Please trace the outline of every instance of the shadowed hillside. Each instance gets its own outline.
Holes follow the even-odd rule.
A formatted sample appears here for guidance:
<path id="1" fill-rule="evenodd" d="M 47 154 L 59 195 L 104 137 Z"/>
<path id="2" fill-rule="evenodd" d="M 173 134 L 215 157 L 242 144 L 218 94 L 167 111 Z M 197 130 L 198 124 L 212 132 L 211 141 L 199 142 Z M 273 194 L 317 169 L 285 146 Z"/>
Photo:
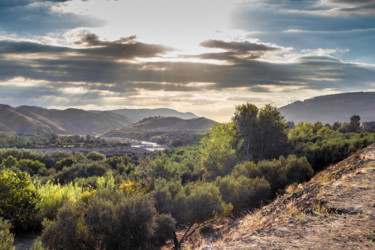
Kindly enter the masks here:
<path id="1" fill-rule="evenodd" d="M 118 137 L 134 139 L 141 140 L 147 140 L 156 142 L 162 144 L 166 144 L 177 139 L 181 139 L 186 140 L 188 137 L 188 141 L 192 140 L 195 135 L 203 134 L 209 131 L 209 130 L 216 122 L 206 118 L 197 118 L 185 120 L 180 118 L 174 117 L 149 117 L 151 118 L 146 118 L 136 123 L 126 126 L 122 128 L 106 132 L 103 136 L 108 137 Z"/>
<path id="2" fill-rule="evenodd" d="M 94 113 L 83 110 L 77 109 L 57 110 L 53 109 L 46 109 L 38 107 L 22 106 L 16 108 L 6 105 L 0 105 L 0 131 L 3 132 L 26 133 L 53 134 L 97 134 L 112 129 L 124 126 L 130 123 L 129 118 L 106 111 L 97 113 Z"/>
<path id="3" fill-rule="evenodd" d="M 187 244 L 186 249 L 206 248 L 213 249 L 339 249 L 374 249 L 375 232 L 375 146 L 374 144 L 317 174 L 312 180 L 307 183 L 291 186 L 287 189 L 288 193 L 278 198 L 270 204 L 244 217 L 221 224 L 217 224 L 209 235 L 197 236 L 200 240 L 192 240 Z"/>
<path id="4" fill-rule="evenodd" d="M 357 92 L 355 93 L 349 93 L 330 95 L 316 97 L 302 101 L 298 101 L 280 108 L 279 110 L 285 118 L 286 120 L 295 122 L 296 123 L 303 121 L 313 123 L 320 120 L 323 123 L 333 123 L 336 121 L 343 122 L 347 122 L 352 115 L 355 114 L 360 115 L 362 121 L 375 121 L 375 92 Z"/>

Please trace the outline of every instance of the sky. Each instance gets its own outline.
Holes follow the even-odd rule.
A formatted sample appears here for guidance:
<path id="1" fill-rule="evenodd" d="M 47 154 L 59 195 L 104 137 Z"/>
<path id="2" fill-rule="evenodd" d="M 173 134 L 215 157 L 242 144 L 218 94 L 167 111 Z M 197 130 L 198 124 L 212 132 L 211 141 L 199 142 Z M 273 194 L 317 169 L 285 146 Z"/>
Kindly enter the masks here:
<path id="1" fill-rule="evenodd" d="M 233 114 L 235 106 L 249 102 L 261 107 L 267 103 L 278 107 L 316 96 L 338 93 L 362 91 L 375 91 L 375 0 L 8 0 L 0 2 L 0 103 L 13 106 L 28 105 L 62 109 L 73 107 L 89 110 L 107 110 L 125 108 L 156 108 L 165 107 L 184 112 L 190 112 L 219 121 L 228 121 Z"/>

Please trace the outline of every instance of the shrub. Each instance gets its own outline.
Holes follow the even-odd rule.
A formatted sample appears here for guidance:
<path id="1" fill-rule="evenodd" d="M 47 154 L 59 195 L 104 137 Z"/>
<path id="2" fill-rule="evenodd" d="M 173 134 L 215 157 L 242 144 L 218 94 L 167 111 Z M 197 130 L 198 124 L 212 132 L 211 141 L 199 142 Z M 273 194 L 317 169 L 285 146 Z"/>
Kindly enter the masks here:
<path id="1" fill-rule="evenodd" d="M 28 173 L 31 175 L 35 175 L 36 174 L 40 175 L 44 175 L 46 170 L 47 170 L 44 163 L 39 162 L 38 160 L 22 159 L 18 162 L 18 167 L 19 169 Z"/>
<path id="2" fill-rule="evenodd" d="M 101 161 L 105 159 L 105 155 L 99 153 L 95 151 L 93 151 L 89 152 L 86 156 L 86 158 L 87 158 L 93 161 Z"/>
<path id="3" fill-rule="evenodd" d="M 27 173 L 22 171 L 17 171 L 16 173 L 10 170 L 2 170 L 0 173 L 0 216 L 10 221 L 13 227 L 13 231 L 24 231 L 28 229 L 35 221 L 35 216 L 37 212 L 37 208 L 36 208 L 39 198 L 37 191 L 31 182 L 29 177 Z"/>
<path id="4" fill-rule="evenodd" d="M 78 205 L 74 205 L 68 202 L 65 206 L 60 209 L 57 215 L 57 219 L 53 221 L 49 221 L 47 220 L 43 222 L 44 230 L 41 239 L 44 245 L 48 247 L 48 249 L 62 250 L 65 249 L 89 249 L 87 228 L 84 221 L 84 213 L 82 213 L 82 207 Z"/>
<path id="5" fill-rule="evenodd" d="M 0 249 L 5 249 L 9 250 L 16 249 L 13 247 L 14 239 L 14 235 L 10 233 L 11 224 L 8 221 L 4 220 L 0 217 Z"/>
<path id="6" fill-rule="evenodd" d="M 42 240 L 45 246 L 51 249 L 132 249 L 147 248 L 156 228 L 155 220 L 156 212 L 151 199 L 145 195 L 135 195 L 130 197 L 126 197 L 120 192 L 107 190 L 98 191 L 88 196 L 86 202 L 68 203 L 59 210 L 56 221 L 44 221 L 45 230 L 42 235 Z"/>

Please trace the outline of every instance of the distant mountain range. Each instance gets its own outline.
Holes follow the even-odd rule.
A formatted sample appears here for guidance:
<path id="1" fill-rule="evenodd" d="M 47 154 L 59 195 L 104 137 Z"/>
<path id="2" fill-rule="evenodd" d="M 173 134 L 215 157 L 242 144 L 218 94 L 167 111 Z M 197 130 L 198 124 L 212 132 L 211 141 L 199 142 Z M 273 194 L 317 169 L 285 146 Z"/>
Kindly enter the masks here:
<path id="1" fill-rule="evenodd" d="M 360 116 L 362 122 L 375 121 L 375 92 L 356 92 L 350 93 L 339 94 L 320 96 L 302 101 L 297 101 L 291 104 L 278 108 L 287 121 L 293 121 L 296 123 L 303 121 L 313 123 L 317 121 L 324 123 L 328 123 L 332 124 L 336 121 L 343 122 L 348 122 L 350 118 L 354 113 Z"/>
<path id="2" fill-rule="evenodd" d="M 0 104 L 0 132 L 7 132 L 31 134 L 78 134 L 82 135 L 91 134 L 101 134 L 109 130 L 120 128 L 150 116 L 158 116 L 162 115 L 180 117 L 183 119 L 198 118 L 193 113 L 184 113 L 169 109 L 143 109 L 139 110 L 129 109 L 125 109 L 109 111 L 87 111 L 79 109 L 74 109 L 70 108 L 65 110 L 47 109 L 39 107 L 26 106 L 14 107 Z"/>
<path id="3" fill-rule="evenodd" d="M 145 118 L 158 116 L 167 117 L 175 117 L 183 119 L 190 119 L 197 118 L 199 117 L 190 112 L 183 113 L 172 109 L 164 108 L 159 108 L 157 109 L 124 109 L 110 110 L 110 112 L 120 115 L 123 115 L 127 117 L 133 121 L 131 122 L 137 122 Z"/>
<path id="4" fill-rule="evenodd" d="M 184 120 L 176 117 L 149 117 L 151 118 L 146 118 L 136 123 L 117 129 L 109 131 L 103 134 L 104 137 L 117 137 L 126 138 L 156 142 L 160 144 L 167 144 L 174 141 L 179 140 L 192 141 L 196 135 L 201 135 L 207 133 L 216 122 L 212 120 L 203 117 Z"/>

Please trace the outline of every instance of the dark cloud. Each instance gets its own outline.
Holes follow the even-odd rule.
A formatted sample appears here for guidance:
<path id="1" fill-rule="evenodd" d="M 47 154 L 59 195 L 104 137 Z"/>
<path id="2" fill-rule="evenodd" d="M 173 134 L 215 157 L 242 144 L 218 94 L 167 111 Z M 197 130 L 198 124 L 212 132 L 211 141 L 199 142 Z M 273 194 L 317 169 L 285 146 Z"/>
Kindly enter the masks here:
<path id="1" fill-rule="evenodd" d="M 91 47 L 79 50 L 76 50 L 76 52 L 89 56 L 105 57 L 112 58 L 121 58 L 125 59 L 137 57 L 153 57 L 168 51 L 172 51 L 174 49 L 160 45 L 146 44 L 136 41 L 136 36 L 132 36 L 114 41 L 106 41 L 100 40 L 98 36 L 92 33 L 84 32 L 81 36 L 81 40 L 76 42 L 76 44 L 83 44 Z"/>
<path id="2" fill-rule="evenodd" d="M 239 53 L 255 52 L 264 51 L 273 51 L 279 49 L 274 47 L 262 44 L 253 43 L 247 42 L 249 41 L 239 42 L 227 42 L 219 40 L 209 40 L 201 43 L 200 45 L 204 47 L 211 48 L 218 48 L 226 50 L 233 51 Z"/>
<path id="3" fill-rule="evenodd" d="M 200 45 L 207 48 L 211 48 L 222 49 L 226 52 L 209 53 L 205 53 L 198 56 L 199 58 L 204 59 L 224 60 L 238 63 L 245 59 L 246 60 L 253 60 L 259 58 L 267 52 L 280 50 L 280 48 L 274 47 L 269 45 L 257 43 L 251 43 L 247 41 L 241 42 L 227 42 L 219 40 L 209 40 L 201 43 Z"/>
<path id="4" fill-rule="evenodd" d="M 47 45 L 29 42 L 0 41 L 0 52 L 2 55 L 11 54 L 57 54 L 61 57 L 68 53 L 75 53 L 76 57 L 71 57 L 67 56 L 66 58 L 74 58 L 74 60 L 80 60 L 80 57 L 85 57 L 84 61 L 88 61 L 92 60 L 104 62 L 109 59 L 130 59 L 138 57 L 153 57 L 164 53 L 173 50 L 173 49 L 161 45 L 147 44 L 136 41 L 134 36 L 113 41 L 103 41 L 98 38 L 97 35 L 91 33 L 87 33 L 75 44 L 82 44 L 86 46 L 82 48 L 71 48 Z"/>
<path id="5" fill-rule="evenodd" d="M 69 1 L 67 0 L 14 0 L 8 1 L 0 1 L 0 30 L 13 34 L 32 35 L 42 35 L 50 32 L 63 31 L 84 26 L 87 27 L 94 27 L 102 24 L 104 22 L 91 17 L 81 16 L 70 13 L 61 13 L 52 11 L 52 7 L 57 4 Z"/>

